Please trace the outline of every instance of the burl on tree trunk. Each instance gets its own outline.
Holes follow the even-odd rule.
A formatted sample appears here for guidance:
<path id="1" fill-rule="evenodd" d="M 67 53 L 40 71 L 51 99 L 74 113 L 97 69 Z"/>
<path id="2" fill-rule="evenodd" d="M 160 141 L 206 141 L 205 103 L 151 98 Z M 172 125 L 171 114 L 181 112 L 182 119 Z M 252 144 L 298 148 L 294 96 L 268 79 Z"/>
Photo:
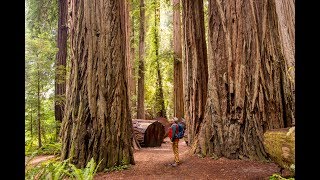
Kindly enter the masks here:
<path id="1" fill-rule="evenodd" d="M 139 143 L 142 147 L 157 147 L 161 146 L 162 143 L 164 138 L 165 132 L 164 126 L 159 121 L 155 120 L 147 120 L 137 119 L 133 119 L 132 121 L 134 133 L 134 135 Z"/>

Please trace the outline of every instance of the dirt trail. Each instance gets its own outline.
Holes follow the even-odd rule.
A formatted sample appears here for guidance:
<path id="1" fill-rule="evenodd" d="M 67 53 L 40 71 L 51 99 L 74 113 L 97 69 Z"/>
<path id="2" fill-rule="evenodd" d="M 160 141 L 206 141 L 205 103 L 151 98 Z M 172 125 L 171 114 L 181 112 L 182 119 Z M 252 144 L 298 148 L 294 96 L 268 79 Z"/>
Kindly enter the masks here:
<path id="1" fill-rule="evenodd" d="M 29 157 L 25 157 L 25 162 L 29 164 L 26 164 L 31 167 L 34 166 L 35 166 L 44 161 L 46 161 L 55 157 L 54 155 L 39 155 L 41 156 L 37 156 L 30 160 L 30 162 L 28 162 L 29 158 L 28 160 Z"/>
<path id="2" fill-rule="evenodd" d="M 179 179 L 183 180 L 188 179 L 196 180 L 200 179 L 225 180 L 247 180 L 268 179 L 268 177 L 275 173 L 279 173 L 280 169 L 277 165 L 273 163 L 239 160 L 230 160 L 225 158 L 221 158 L 217 160 L 208 157 L 204 158 L 200 158 L 194 155 L 190 155 L 188 152 L 189 148 L 184 141 L 179 141 L 179 150 L 181 165 L 174 167 L 169 166 L 168 164 L 173 162 L 173 154 L 171 144 L 167 137 L 161 147 L 147 148 L 143 148 L 135 152 L 134 156 L 136 164 L 132 166 L 127 170 L 104 173 L 99 173 L 95 176 L 94 180 L 112 179 L 153 180 L 171 179 L 174 180 Z"/>

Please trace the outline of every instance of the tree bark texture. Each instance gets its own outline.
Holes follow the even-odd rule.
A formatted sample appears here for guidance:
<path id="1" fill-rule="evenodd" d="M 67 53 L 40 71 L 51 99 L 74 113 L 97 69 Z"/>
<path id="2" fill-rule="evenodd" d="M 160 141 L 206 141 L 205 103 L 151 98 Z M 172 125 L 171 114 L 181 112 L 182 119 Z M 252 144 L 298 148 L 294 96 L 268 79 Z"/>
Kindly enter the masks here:
<path id="1" fill-rule="evenodd" d="M 164 138 L 165 138 L 165 128 L 163 124 L 157 120 L 147 120 L 137 119 L 133 119 L 132 122 L 134 131 L 134 135 L 142 147 L 157 147 L 161 146 L 162 143 Z"/>
<path id="2" fill-rule="evenodd" d="M 58 50 L 56 58 L 56 62 L 55 67 L 56 65 L 55 74 L 55 117 L 56 121 L 62 122 L 64 110 L 65 103 L 66 81 L 66 69 L 67 47 L 67 34 L 68 28 L 67 24 L 68 8 L 68 1 L 66 0 L 59 0 L 58 2 L 59 8 L 58 29 L 58 35 L 57 42 Z"/>
<path id="3" fill-rule="evenodd" d="M 137 93 L 137 81 L 135 75 L 135 65 L 134 67 L 135 61 L 135 54 L 136 50 L 134 45 L 135 43 L 135 38 L 134 32 L 135 34 L 134 22 L 134 18 L 135 18 L 133 14 L 131 16 L 130 12 L 132 12 L 131 9 L 133 6 L 133 0 L 131 0 L 128 6 L 128 7 L 130 22 L 129 30 L 130 34 L 130 52 L 131 70 L 131 75 L 130 82 L 131 80 L 129 87 L 130 87 L 131 97 L 130 99 L 131 105 L 132 118 L 136 118 L 137 106 L 137 102 L 136 98 L 132 98 L 132 97 L 136 97 Z"/>
<path id="4" fill-rule="evenodd" d="M 131 45 L 131 32 L 133 28 L 131 26 L 131 18 L 129 13 L 130 11 L 130 6 L 131 2 L 130 1 L 126 1 L 125 4 L 125 16 L 126 26 L 125 30 L 126 38 L 126 66 L 127 76 L 128 88 L 129 98 L 133 96 L 134 96 L 135 90 L 134 71 L 133 67 L 134 61 L 131 59 L 134 59 L 134 56 L 132 56 Z M 130 100 L 130 110 L 132 106 L 133 105 L 131 99 Z"/>
<path id="5" fill-rule="evenodd" d="M 64 119 L 61 130 L 62 134 L 62 142 L 61 159 L 66 159 L 71 158 L 71 162 L 82 169 L 92 157 L 98 163 L 101 161 L 98 171 L 114 166 L 126 164 L 134 164 L 132 141 L 132 134 L 133 130 L 129 105 L 128 89 L 126 80 L 127 76 L 125 67 L 126 59 L 125 15 L 124 0 L 98 0 L 94 1 L 74 0 L 71 3 L 72 11 L 71 32 L 71 72 L 68 84 L 68 88 Z"/>
<path id="6" fill-rule="evenodd" d="M 187 120 L 188 138 L 188 142 L 192 143 L 195 136 L 199 130 L 200 125 L 204 118 L 204 110 L 206 102 L 207 90 L 208 73 L 207 62 L 207 52 L 205 39 L 204 24 L 203 1 L 201 0 L 187 1 L 189 0 L 182 0 L 182 11 L 183 17 L 182 17 L 184 33 L 184 66 L 185 73 L 184 71 L 185 78 L 184 82 L 185 106 L 184 105 L 185 113 L 185 119 Z"/>
<path id="7" fill-rule="evenodd" d="M 159 121 L 164 127 L 165 131 L 164 138 L 168 136 L 169 130 L 169 128 L 172 124 L 172 122 L 169 122 L 167 118 L 162 117 L 158 117 L 153 120 L 155 120 Z"/>
<path id="8" fill-rule="evenodd" d="M 139 32 L 140 30 L 139 39 L 139 65 L 138 76 L 139 74 L 138 81 L 138 88 L 137 110 L 137 118 L 140 119 L 145 119 L 144 99 L 145 93 L 144 89 L 145 84 L 144 81 L 145 67 L 144 63 L 145 47 L 145 7 L 144 0 L 140 0 L 140 27 Z"/>
<path id="9" fill-rule="evenodd" d="M 268 157 L 263 144 L 263 132 L 269 129 L 289 127 L 294 124 L 294 112 L 293 83 L 287 73 L 289 67 L 288 63 L 294 61 L 294 57 L 289 54 L 294 54 L 294 48 L 287 49 L 287 47 L 294 47 L 294 36 L 291 36 L 294 11 L 293 4 L 289 1 L 261 0 L 257 1 L 249 0 L 209 0 L 209 38 L 208 49 L 209 53 L 208 66 L 209 71 L 208 94 L 205 113 L 205 119 L 193 148 L 194 152 L 204 155 L 232 158 L 247 158 L 257 160 L 262 160 Z M 279 21 L 281 16 L 286 17 L 289 23 L 285 31 Z M 286 43 L 282 40 L 286 38 L 290 39 Z"/>
<path id="10" fill-rule="evenodd" d="M 184 117 L 184 111 L 183 92 L 183 81 L 182 60 L 182 55 L 181 34 L 180 4 L 180 0 L 173 0 L 173 34 L 174 64 L 174 116 L 178 118 Z"/>

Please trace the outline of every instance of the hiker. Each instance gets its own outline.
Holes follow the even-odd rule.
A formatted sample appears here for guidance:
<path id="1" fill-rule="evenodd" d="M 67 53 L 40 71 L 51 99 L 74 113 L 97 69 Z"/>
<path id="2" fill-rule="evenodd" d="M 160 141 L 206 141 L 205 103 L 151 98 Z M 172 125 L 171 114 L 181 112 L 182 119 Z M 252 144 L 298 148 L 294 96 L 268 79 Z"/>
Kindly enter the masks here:
<path id="1" fill-rule="evenodd" d="M 172 143 L 172 147 L 174 155 L 174 163 L 170 164 L 171 166 L 175 167 L 180 164 L 179 155 L 178 146 L 179 142 L 179 138 L 178 138 L 173 135 L 170 137 L 170 139 Z M 186 125 L 184 120 L 183 118 L 181 122 L 178 121 L 180 120 L 176 117 L 173 118 L 173 123 L 170 128 L 172 128 L 172 132 L 174 132 L 171 134 L 175 134 L 173 133 L 176 132 L 176 128 L 178 128 L 178 122 L 181 126 L 182 125 L 184 131 L 186 129 Z"/>

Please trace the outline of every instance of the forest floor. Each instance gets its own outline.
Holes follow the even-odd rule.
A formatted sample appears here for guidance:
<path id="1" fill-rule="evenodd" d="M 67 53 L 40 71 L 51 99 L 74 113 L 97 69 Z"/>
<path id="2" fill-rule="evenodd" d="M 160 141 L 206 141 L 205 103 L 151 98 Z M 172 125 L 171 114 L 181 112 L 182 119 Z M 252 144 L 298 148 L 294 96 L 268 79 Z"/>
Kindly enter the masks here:
<path id="1" fill-rule="evenodd" d="M 160 180 L 164 179 L 181 180 L 202 180 L 206 179 L 215 180 L 267 180 L 271 175 L 276 173 L 280 174 L 280 167 L 274 163 L 268 162 L 261 162 L 246 160 L 231 160 L 224 158 L 220 158 L 216 160 L 210 157 L 200 158 L 198 156 L 189 154 L 189 148 L 184 141 L 180 141 L 179 144 L 180 165 L 176 167 L 173 167 L 168 164 L 173 163 L 173 156 L 172 145 L 168 137 L 166 138 L 160 147 L 156 147 L 142 148 L 134 152 L 135 165 L 131 165 L 128 169 L 119 171 L 105 172 L 96 173 L 94 180 L 104 180 L 106 179 L 111 180 L 115 179 L 134 180 Z M 28 164 L 34 166 L 44 161 L 45 161 L 55 157 L 52 155 L 35 156 Z"/>
<path id="2" fill-rule="evenodd" d="M 56 157 L 53 155 L 38 155 L 40 156 L 36 156 L 30 160 L 30 163 L 29 161 L 28 163 L 29 159 L 30 158 L 26 156 L 25 158 L 25 162 L 28 162 L 27 164 L 28 164 L 28 166 L 32 167 L 36 166 L 42 162 Z"/>
<path id="3" fill-rule="evenodd" d="M 245 160 L 231 160 L 224 158 L 220 158 L 216 160 L 210 157 L 200 158 L 198 156 L 189 154 L 189 148 L 184 141 L 179 141 L 179 154 L 181 164 L 179 166 L 175 167 L 168 165 L 173 162 L 174 157 L 173 156 L 172 145 L 169 139 L 167 137 L 161 147 L 143 148 L 134 152 L 135 165 L 133 165 L 126 170 L 101 173 L 96 174 L 94 180 L 114 179 L 151 180 L 155 180 L 170 179 L 174 180 L 179 179 L 189 179 L 200 180 L 204 179 L 221 180 L 265 180 L 270 178 L 268 177 L 275 173 L 280 173 L 280 167 L 274 163 L 268 162 L 261 162 Z"/>

